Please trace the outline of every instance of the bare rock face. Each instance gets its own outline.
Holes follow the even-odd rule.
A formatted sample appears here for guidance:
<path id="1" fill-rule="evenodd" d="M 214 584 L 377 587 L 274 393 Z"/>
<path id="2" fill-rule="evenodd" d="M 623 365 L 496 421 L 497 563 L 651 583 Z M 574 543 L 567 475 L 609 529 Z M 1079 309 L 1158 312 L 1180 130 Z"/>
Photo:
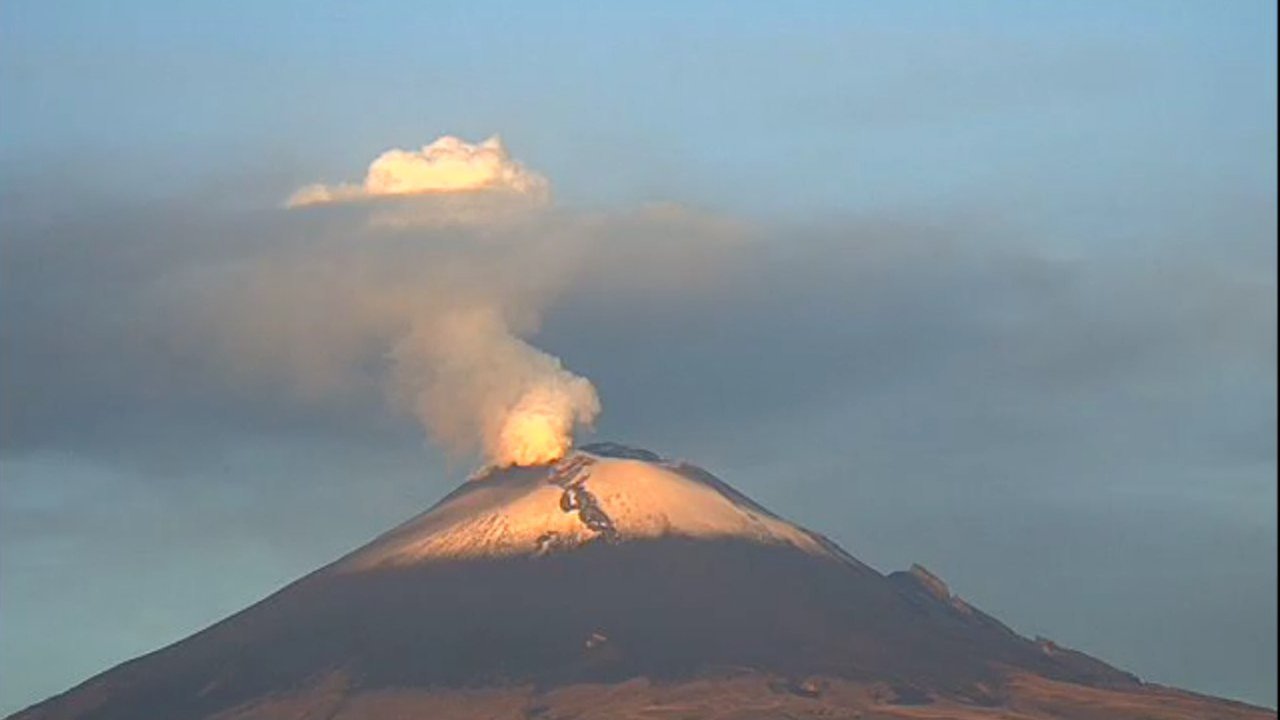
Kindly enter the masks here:
<path id="1" fill-rule="evenodd" d="M 470 480 L 428 511 L 261 602 L 181 642 L 114 668 L 14 717 L 33 719 L 236 718 L 615 718 L 918 717 L 922 705 L 938 718 L 1265 718 L 1273 712 L 1149 685 L 1088 655 L 1022 636 L 955 596 L 942 580 L 920 566 L 885 577 L 824 538 L 775 515 L 700 468 L 613 443 L 587 447 L 552 466 L 490 470 Z"/>

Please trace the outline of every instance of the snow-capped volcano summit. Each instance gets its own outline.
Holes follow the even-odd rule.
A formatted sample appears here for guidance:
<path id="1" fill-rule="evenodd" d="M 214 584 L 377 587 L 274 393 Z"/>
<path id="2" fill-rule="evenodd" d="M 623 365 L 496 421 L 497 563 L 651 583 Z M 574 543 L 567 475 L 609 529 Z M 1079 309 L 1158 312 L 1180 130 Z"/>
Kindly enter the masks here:
<path id="1" fill-rule="evenodd" d="M 1045 640 L 1029 640 L 955 595 L 942 580 L 921 566 L 884 576 L 820 536 L 783 520 L 700 468 L 622 445 L 587 445 L 554 465 L 492 469 L 476 475 L 424 513 L 247 609 L 168 647 L 119 666 L 15 716 L 24 720 L 133 720 L 156 717 L 195 720 L 390 720 L 394 718 L 715 718 L 842 717 L 983 719 L 1120 718 L 1259 720 L 1275 713 L 1144 683 L 1101 661 Z"/>
<path id="2" fill-rule="evenodd" d="M 700 468 L 686 463 L 666 460 L 650 452 L 616 444 L 587 445 L 551 466 L 489 468 L 478 474 L 432 508 L 345 559 L 336 569 L 353 570 L 427 562 L 434 560 L 547 554 L 585 545 L 667 537 L 718 539 L 734 538 L 764 544 L 784 545 L 815 555 L 837 557 L 829 541 L 781 519 Z"/>

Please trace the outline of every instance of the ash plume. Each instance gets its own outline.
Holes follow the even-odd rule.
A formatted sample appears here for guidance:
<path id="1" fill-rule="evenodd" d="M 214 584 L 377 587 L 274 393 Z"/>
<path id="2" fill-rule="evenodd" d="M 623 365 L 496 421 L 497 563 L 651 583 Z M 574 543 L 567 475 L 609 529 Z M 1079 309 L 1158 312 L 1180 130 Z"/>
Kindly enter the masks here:
<path id="1" fill-rule="evenodd" d="M 417 151 L 389 150 L 374 161 L 362 185 L 310 185 L 296 192 L 285 204 L 291 208 L 338 204 L 392 195 L 402 201 L 390 210 L 382 206 L 358 231 L 365 246 L 338 265 L 361 278 L 350 299 L 371 311 L 358 320 L 379 327 L 391 367 L 387 389 L 393 405 L 418 417 L 429 435 L 454 455 L 480 450 L 491 463 L 501 466 L 546 463 L 560 458 L 572 445 L 575 428 L 591 425 L 601 408 L 596 390 L 590 381 L 565 369 L 559 359 L 529 344 L 520 336 L 537 328 L 541 307 L 567 278 L 574 254 L 573 240 L 548 236 L 546 224 L 524 215 L 523 224 L 511 226 L 508 205 L 544 205 L 550 193 L 545 179 L 512 160 L 496 135 L 477 146 L 447 135 Z M 418 227 L 449 228 L 452 238 L 419 237 Z M 428 244 L 423 248 L 402 247 L 415 239 Z"/>
<path id="2" fill-rule="evenodd" d="M 551 462 L 563 456 L 572 445 L 573 431 L 578 425 L 590 425 L 601 410 L 597 393 L 590 381 L 565 369 L 559 359 L 533 346 L 513 334 L 500 314 L 491 308 L 471 310 L 449 308 L 438 316 L 413 323 L 411 331 L 397 342 L 391 354 L 394 361 L 393 399 L 417 416 L 432 435 L 450 449 L 472 450 L 477 444 L 494 465 L 529 465 Z"/>
<path id="3" fill-rule="evenodd" d="M 388 407 L 413 420 L 456 462 L 479 457 L 498 465 L 549 459 L 561 452 L 601 411 L 594 384 L 574 373 L 536 342 L 547 313 L 590 296 L 593 304 L 637 308 L 680 298 L 710 297 L 726 278 L 742 270 L 744 225 L 672 203 L 594 210 L 553 205 L 546 180 L 521 193 L 519 184 L 447 182 L 436 176 L 430 182 L 381 180 L 388 187 L 421 189 L 269 209 L 261 208 L 262 192 L 273 205 L 293 189 L 249 187 L 247 209 L 237 197 L 194 195 L 152 207 L 62 213 L 67 199 L 51 193 L 47 212 L 4 215 L 4 286 L 9 373 L 0 373 L 6 403 L 0 403 L 0 448 L 25 452 L 62 442 L 110 459 L 127 436 L 149 449 L 157 442 L 152 417 L 185 418 L 159 426 L 216 457 L 231 434 L 298 430 L 389 436 Z M 499 143 L 436 142 L 427 146 L 437 171 L 480 156 L 516 167 Z M 186 457 L 129 455 L 164 473 Z M 15 384 L 11 378 L 43 374 L 57 381 Z M 461 147 L 454 161 L 441 156 L 441 147 Z M 60 417 L 74 401 L 76 423 Z"/>

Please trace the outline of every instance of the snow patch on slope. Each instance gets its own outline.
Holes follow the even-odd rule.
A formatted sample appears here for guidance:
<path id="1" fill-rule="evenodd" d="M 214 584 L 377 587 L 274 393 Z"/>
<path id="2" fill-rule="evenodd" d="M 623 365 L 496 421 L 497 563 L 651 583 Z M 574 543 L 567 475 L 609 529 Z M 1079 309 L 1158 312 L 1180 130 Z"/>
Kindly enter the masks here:
<path id="1" fill-rule="evenodd" d="M 608 446 L 598 446 L 602 454 L 579 451 L 553 466 L 511 468 L 488 471 L 470 480 L 432 508 L 339 562 L 336 569 L 350 571 L 441 560 L 547 554 L 590 544 L 670 537 L 710 539 L 743 539 L 764 544 L 786 545 L 814 555 L 834 556 L 828 542 L 777 517 L 699 468 L 661 460 L 638 459 L 638 450 L 625 455 Z"/>

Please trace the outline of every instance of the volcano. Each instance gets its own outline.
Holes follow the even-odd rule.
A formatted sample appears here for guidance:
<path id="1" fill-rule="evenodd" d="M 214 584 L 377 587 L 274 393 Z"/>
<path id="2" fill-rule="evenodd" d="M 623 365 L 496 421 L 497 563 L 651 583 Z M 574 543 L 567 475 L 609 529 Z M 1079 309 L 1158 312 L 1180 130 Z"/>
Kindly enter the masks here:
<path id="1" fill-rule="evenodd" d="M 257 604 L 169 647 L 120 665 L 13 717 L 25 720 L 73 718 L 104 720 L 171 719 L 614 718 L 1275 718 L 1274 712 L 1147 683 L 1086 654 L 1040 639 L 1027 639 L 953 594 L 944 582 L 922 567 L 884 575 L 854 558 L 825 537 L 783 520 L 703 469 L 638 449 L 607 443 L 586 446 L 553 465 L 486 470 L 469 480 L 426 512 Z"/>

